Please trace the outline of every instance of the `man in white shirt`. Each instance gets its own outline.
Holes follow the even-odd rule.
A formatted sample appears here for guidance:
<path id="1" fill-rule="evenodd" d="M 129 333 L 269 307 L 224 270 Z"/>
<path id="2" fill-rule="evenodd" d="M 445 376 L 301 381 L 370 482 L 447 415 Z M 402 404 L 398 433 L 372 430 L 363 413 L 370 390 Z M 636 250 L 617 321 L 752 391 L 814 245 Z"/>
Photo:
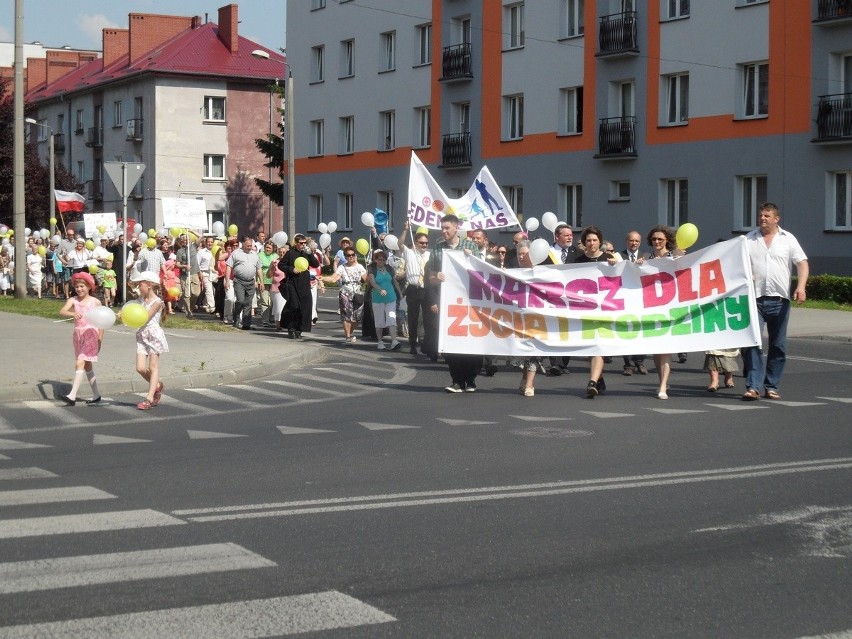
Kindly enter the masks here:
<path id="1" fill-rule="evenodd" d="M 260 291 L 264 290 L 263 275 L 261 271 L 258 255 L 253 249 L 254 242 L 251 237 L 245 236 L 240 247 L 231 254 L 226 263 L 225 284 L 226 289 L 233 285 L 235 298 L 232 318 L 234 326 L 246 330 L 251 330 L 251 304 L 256 286 Z M 242 315 L 242 324 L 240 327 L 240 319 Z"/>
<path id="2" fill-rule="evenodd" d="M 206 237 L 201 244 L 197 252 L 197 261 L 200 275 L 202 279 L 203 297 L 203 306 L 206 312 L 213 313 L 215 309 L 213 285 L 211 279 L 211 271 L 213 263 L 212 249 L 214 241 L 214 237 Z"/>
<path id="3" fill-rule="evenodd" d="M 749 347 L 742 350 L 747 391 L 742 397 L 745 402 L 759 399 L 761 385 L 765 391 L 764 398 L 776 400 L 780 398 L 778 388 L 786 360 L 786 333 L 790 304 L 789 291 L 792 269 L 795 264 L 798 278 L 793 298 L 799 305 L 806 300 L 806 285 L 809 274 L 809 267 L 806 255 L 794 236 L 780 227 L 780 211 L 775 204 L 768 202 L 760 206 L 758 216 L 758 227 L 746 235 L 746 245 L 751 264 L 758 312 L 761 322 L 766 324 L 768 336 L 768 349 L 764 371 L 764 356 L 760 347 Z"/>
<path id="4" fill-rule="evenodd" d="M 424 281 L 425 267 L 430 257 L 429 246 L 429 237 L 427 233 L 417 233 L 414 238 L 414 249 L 405 245 L 410 236 L 409 230 L 410 222 L 406 221 L 400 240 L 400 246 L 405 264 L 405 272 L 406 278 L 404 291 L 407 307 L 410 354 L 417 355 L 418 333 L 418 323 L 421 317 L 424 325 L 424 333 L 428 334 L 433 328 L 432 324 L 437 319 L 429 309 Z"/>

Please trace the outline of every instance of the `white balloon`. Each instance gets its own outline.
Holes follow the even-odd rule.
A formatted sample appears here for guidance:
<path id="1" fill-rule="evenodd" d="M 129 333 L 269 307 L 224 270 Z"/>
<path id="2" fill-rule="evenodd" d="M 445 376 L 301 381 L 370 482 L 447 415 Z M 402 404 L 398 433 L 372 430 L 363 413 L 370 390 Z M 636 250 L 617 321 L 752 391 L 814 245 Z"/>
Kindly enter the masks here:
<path id="1" fill-rule="evenodd" d="M 317 225 L 317 230 L 322 234 L 324 234 L 328 232 L 328 225 L 322 222 Z"/>
<path id="2" fill-rule="evenodd" d="M 319 245 L 323 250 L 329 247 L 331 243 L 331 238 L 330 234 L 326 233 L 321 233 L 319 240 Z"/>
<path id="3" fill-rule="evenodd" d="M 145 242 L 148 238 L 148 237 L 147 233 L 143 232 L 141 232 L 140 234 L 139 232 L 138 238 L 141 242 Z"/>
<path id="4" fill-rule="evenodd" d="M 374 226 L 375 220 L 374 222 L 374 217 L 372 213 L 366 210 L 361 216 L 361 221 L 365 226 L 370 227 Z"/>
<path id="5" fill-rule="evenodd" d="M 30 228 L 24 228 L 25 236 L 30 236 L 32 232 Z"/>
<path id="6" fill-rule="evenodd" d="M 336 222 L 337 221 L 332 221 L 327 224 L 327 229 L 328 233 L 333 233 L 337 231 L 338 226 Z"/>
<path id="7" fill-rule="evenodd" d="M 224 223 L 220 221 L 215 221 L 212 226 L 212 231 L 214 235 L 223 235 L 225 231 Z"/>
<path id="8" fill-rule="evenodd" d="M 529 249 L 529 257 L 534 265 L 542 263 L 549 257 L 550 245 L 548 241 L 540 237 L 532 242 Z"/>
<path id="9" fill-rule="evenodd" d="M 98 306 L 86 312 L 85 317 L 88 322 L 97 328 L 102 329 L 106 329 L 114 325 L 116 320 L 116 316 L 113 310 L 104 306 Z"/>
<path id="10" fill-rule="evenodd" d="M 543 214 L 541 221 L 542 225 L 549 230 L 553 232 L 558 224 L 558 220 L 555 214 L 549 211 Z"/>
<path id="11" fill-rule="evenodd" d="M 4 225 L 0 225 L 0 235 L 5 235 L 8 231 L 8 227 Z"/>
<path id="12" fill-rule="evenodd" d="M 51 243 L 55 245 L 59 244 L 61 240 L 61 235 L 57 233 L 51 239 Z"/>
<path id="13" fill-rule="evenodd" d="M 532 217 L 525 219 L 525 227 L 528 232 L 533 232 L 539 228 L 539 219 Z"/>
<path id="14" fill-rule="evenodd" d="M 7 246 L 10 245 L 10 242 L 8 238 L 6 237 L 5 236 L 2 240 L 2 244 L 3 246 Z"/>
<path id="15" fill-rule="evenodd" d="M 274 244 L 278 247 L 281 247 L 287 244 L 288 237 L 287 233 L 283 231 L 280 231 L 275 233 L 271 239 Z"/>
<path id="16" fill-rule="evenodd" d="M 385 246 L 391 250 L 399 250 L 399 243 L 398 239 L 395 235 L 389 234 L 385 236 L 384 241 Z"/>
<path id="17" fill-rule="evenodd" d="M 47 239 L 50 235 L 50 231 L 44 228 L 39 231 L 39 236 L 43 239 Z"/>

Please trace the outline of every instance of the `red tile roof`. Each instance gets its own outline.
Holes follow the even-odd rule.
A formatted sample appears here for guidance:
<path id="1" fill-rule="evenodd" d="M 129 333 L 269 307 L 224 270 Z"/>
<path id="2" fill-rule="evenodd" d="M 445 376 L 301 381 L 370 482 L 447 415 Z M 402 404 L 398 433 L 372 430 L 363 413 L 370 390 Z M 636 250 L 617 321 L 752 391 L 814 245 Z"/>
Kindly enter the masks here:
<path id="1" fill-rule="evenodd" d="M 103 59 L 99 58 L 83 65 L 47 86 L 43 85 L 34 88 L 25 97 L 27 102 L 38 101 L 147 73 L 267 80 L 283 79 L 285 75 L 285 57 L 279 53 L 239 36 L 238 53 L 231 53 L 219 38 L 217 25 L 211 22 L 192 29 L 188 29 L 148 52 L 129 65 L 129 54 L 124 55 L 107 67 L 103 68 Z M 251 52 L 259 49 L 269 54 L 269 59 L 254 57 Z"/>

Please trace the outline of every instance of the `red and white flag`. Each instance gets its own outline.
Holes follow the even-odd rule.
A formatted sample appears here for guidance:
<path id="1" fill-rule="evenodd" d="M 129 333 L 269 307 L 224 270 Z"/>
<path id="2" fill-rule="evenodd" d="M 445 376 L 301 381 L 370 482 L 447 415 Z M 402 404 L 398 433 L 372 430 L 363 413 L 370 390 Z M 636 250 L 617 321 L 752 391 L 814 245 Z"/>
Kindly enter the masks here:
<path id="1" fill-rule="evenodd" d="M 84 211 L 86 200 L 86 198 L 78 193 L 59 190 L 55 190 L 55 196 L 57 209 L 60 213 L 73 212 L 80 212 Z"/>

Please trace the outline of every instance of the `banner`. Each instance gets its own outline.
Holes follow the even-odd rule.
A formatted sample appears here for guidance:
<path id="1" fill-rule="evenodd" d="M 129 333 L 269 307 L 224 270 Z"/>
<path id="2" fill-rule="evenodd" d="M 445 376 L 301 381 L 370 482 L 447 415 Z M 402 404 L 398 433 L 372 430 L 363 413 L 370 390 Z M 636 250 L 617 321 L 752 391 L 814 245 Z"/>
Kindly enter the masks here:
<path id="1" fill-rule="evenodd" d="M 176 198 L 169 198 L 163 197 L 162 202 L 163 225 L 168 228 L 178 227 L 182 229 L 203 230 L 208 228 L 206 205 L 204 199 Z"/>
<path id="2" fill-rule="evenodd" d="M 71 212 L 81 212 L 85 209 L 86 198 L 78 193 L 59 190 L 55 190 L 55 200 L 57 209 L 60 213 Z"/>
<path id="3" fill-rule="evenodd" d="M 454 214 L 459 218 L 461 230 L 506 228 L 519 225 L 517 217 L 487 167 L 483 166 L 470 188 L 461 198 L 453 199 L 448 197 L 416 155 L 412 153 L 409 181 L 409 203 L 408 216 L 414 228 L 421 226 L 440 230 L 442 217 L 448 214 Z"/>
<path id="4" fill-rule="evenodd" d="M 640 265 L 630 262 L 545 265 L 526 269 L 500 269 L 460 251 L 444 251 L 442 267 L 445 278 L 441 291 L 439 346 L 441 352 L 520 357 L 571 355 L 620 355 L 689 352 L 760 345 L 760 330 L 744 236 L 717 244 L 680 258 L 649 260 Z"/>

